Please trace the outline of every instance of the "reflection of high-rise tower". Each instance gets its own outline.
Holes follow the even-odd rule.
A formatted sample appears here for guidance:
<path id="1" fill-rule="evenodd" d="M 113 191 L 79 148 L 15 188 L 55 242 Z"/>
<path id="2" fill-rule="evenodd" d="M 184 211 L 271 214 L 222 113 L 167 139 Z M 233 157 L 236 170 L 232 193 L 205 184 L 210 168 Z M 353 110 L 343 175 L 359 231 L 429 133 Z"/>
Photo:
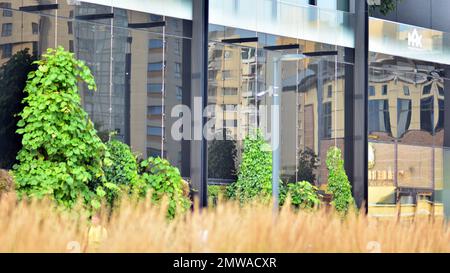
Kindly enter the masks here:
<path id="1" fill-rule="evenodd" d="M 255 42 L 239 44 L 240 46 L 212 43 L 209 48 L 209 54 L 208 58 L 209 62 L 208 73 L 209 82 L 208 91 L 208 100 L 209 104 L 215 104 L 216 108 L 215 115 L 216 121 L 214 130 L 219 133 L 224 129 L 227 133 L 229 137 L 239 140 L 243 139 L 246 135 L 254 129 L 257 121 L 255 103 L 256 103 L 255 96 L 257 91 L 258 81 L 258 72 L 261 72 L 262 64 L 258 62 L 258 56 Z M 223 33 L 213 30 L 210 34 L 210 39 L 215 40 Z M 232 34 L 226 38 L 233 38 Z"/>
<path id="2" fill-rule="evenodd" d="M 87 90 L 82 86 L 81 91 L 85 108 L 88 113 L 95 124 L 97 129 L 103 137 L 107 136 L 109 132 L 116 132 L 119 139 L 126 140 L 125 131 L 126 122 L 125 117 L 125 50 L 127 42 L 127 31 L 123 28 L 127 22 L 127 16 L 126 11 L 118 9 L 114 9 L 114 19 L 105 19 L 93 21 L 86 21 L 78 20 L 74 22 L 75 48 L 75 52 L 78 58 L 82 60 L 87 60 L 87 64 L 91 69 L 96 81 L 98 89 L 96 93 Z M 86 4 L 79 6 L 75 6 L 74 10 L 75 16 L 79 15 L 112 13 L 110 7 Z"/>
<path id="3" fill-rule="evenodd" d="M 186 41 L 183 37 L 185 27 L 182 20 L 135 12 L 129 12 L 129 22 L 134 23 L 167 21 L 165 27 L 152 28 L 151 32 L 138 29 L 129 31 L 129 39 L 131 43 L 130 70 L 131 76 L 130 80 L 131 100 L 133 107 L 130 112 L 131 135 L 130 142 L 134 150 L 139 152 L 144 157 L 162 155 L 173 164 L 181 168 L 182 142 L 173 139 L 171 135 L 172 125 L 179 117 L 171 118 L 171 111 L 174 106 L 184 104 L 183 97 L 188 85 L 185 75 L 188 71 L 189 62 L 184 62 Z"/>

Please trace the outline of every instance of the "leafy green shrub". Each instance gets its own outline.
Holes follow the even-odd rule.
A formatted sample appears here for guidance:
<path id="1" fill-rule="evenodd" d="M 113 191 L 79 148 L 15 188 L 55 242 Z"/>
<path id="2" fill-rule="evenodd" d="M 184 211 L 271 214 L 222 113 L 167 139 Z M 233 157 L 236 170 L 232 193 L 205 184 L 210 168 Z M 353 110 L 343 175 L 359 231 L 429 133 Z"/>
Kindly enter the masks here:
<path id="1" fill-rule="evenodd" d="M 138 171 L 138 165 L 137 160 L 135 156 L 128 145 L 121 142 L 117 140 L 111 140 L 105 143 L 110 156 L 111 164 L 103 168 L 105 175 L 107 181 L 114 184 L 119 187 L 128 188 L 137 183 L 139 178 Z M 109 192 L 107 199 L 110 204 L 118 197 L 116 192 Z"/>
<path id="2" fill-rule="evenodd" d="M 332 147 L 327 151 L 327 156 L 326 163 L 329 174 L 328 179 L 328 191 L 332 194 L 333 198 L 332 204 L 338 212 L 345 214 L 347 213 L 349 209 L 354 203 L 351 190 L 351 186 L 345 171 L 344 166 L 344 162 L 342 158 L 341 151 L 338 147 Z"/>
<path id="3" fill-rule="evenodd" d="M 28 49 L 19 51 L 15 54 L 4 64 L 0 68 L 0 141 L 0 168 L 10 169 L 16 162 L 16 157 L 18 152 L 21 148 L 21 136 L 16 134 L 17 126 L 19 119 L 16 115 L 23 110 L 24 104 L 23 106 L 22 101 L 25 96 L 24 90 L 27 80 L 27 76 L 29 72 L 36 70 L 36 65 L 34 64 L 35 58 L 28 53 Z"/>
<path id="4" fill-rule="evenodd" d="M 302 181 L 300 182 L 292 183 L 288 184 L 287 188 L 288 194 L 291 199 L 291 204 L 297 208 L 306 209 L 310 209 L 315 207 L 320 204 L 320 200 L 318 194 L 317 195 L 318 188 L 314 186 L 310 183 L 306 181 Z"/>
<path id="5" fill-rule="evenodd" d="M 242 203 L 256 199 L 268 200 L 271 196 L 272 190 L 272 155 L 267 143 L 265 141 L 261 132 L 257 130 L 255 136 L 248 136 L 244 139 L 243 146 L 242 162 L 241 162 L 238 174 L 238 180 L 227 188 L 227 196 L 230 198 L 237 198 Z"/>
<path id="6" fill-rule="evenodd" d="M 177 213 L 186 211 L 191 205 L 190 201 L 187 197 L 183 195 L 183 182 L 178 169 L 170 164 L 167 160 L 157 157 L 155 158 L 149 158 L 141 162 L 140 167 L 141 177 L 142 179 L 134 185 L 134 191 L 140 194 L 140 196 L 145 197 L 149 192 L 151 195 L 151 199 L 156 203 L 160 203 L 164 196 L 168 198 L 168 217 L 173 218 Z"/>
<path id="7" fill-rule="evenodd" d="M 227 186 L 221 185 L 208 185 L 207 190 L 208 188 L 208 204 L 214 206 L 218 204 L 219 199 L 226 196 Z"/>
<path id="8" fill-rule="evenodd" d="M 37 70 L 29 73 L 27 84 L 24 91 L 28 95 L 24 100 L 25 106 L 20 115 L 17 133 L 22 135 L 22 147 L 17 156 L 19 163 L 14 166 L 14 173 L 16 180 L 16 189 L 20 197 L 27 196 L 40 198 L 44 196 L 50 196 L 58 203 L 71 208 L 78 198 L 82 197 L 86 203 L 94 208 L 99 208 L 101 200 L 109 191 L 118 191 L 115 185 L 106 181 L 102 166 L 111 164 L 106 147 L 98 137 L 92 123 L 89 119 L 87 113 L 82 109 L 78 88 L 79 81 L 85 82 L 90 90 L 96 90 L 96 84 L 89 68 L 81 61 L 75 59 L 73 54 L 60 47 L 57 49 L 48 49 L 42 60 L 34 62 L 39 66 Z"/>

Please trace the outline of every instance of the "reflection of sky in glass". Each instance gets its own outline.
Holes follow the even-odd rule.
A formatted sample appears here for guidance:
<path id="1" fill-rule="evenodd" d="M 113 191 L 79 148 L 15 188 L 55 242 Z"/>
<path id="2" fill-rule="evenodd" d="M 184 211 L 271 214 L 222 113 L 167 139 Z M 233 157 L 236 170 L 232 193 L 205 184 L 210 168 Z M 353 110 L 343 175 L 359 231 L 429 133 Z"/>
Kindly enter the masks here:
<path id="1" fill-rule="evenodd" d="M 103 5 L 112 5 L 116 7 L 125 9 L 158 14 L 178 18 L 192 20 L 192 0 L 83 0 L 83 2 L 86 2 Z M 231 1 L 225 1 L 228 2 L 233 2 Z"/>
<path id="2" fill-rule="evenodd" d="M 301 1 L 284 1 L 275 2 L 271 0 L 248 1 L 244 0 L 236 1 L 210 0 L 210 24 L 221 25 L 281 36 L 295 38 L 348 47 L 354 47 L 353 22 L 354 14 L 338 11 L 332 9 L 337 4 L 324 6 L 324 9 L 306 5 L 302 5 Z"/>

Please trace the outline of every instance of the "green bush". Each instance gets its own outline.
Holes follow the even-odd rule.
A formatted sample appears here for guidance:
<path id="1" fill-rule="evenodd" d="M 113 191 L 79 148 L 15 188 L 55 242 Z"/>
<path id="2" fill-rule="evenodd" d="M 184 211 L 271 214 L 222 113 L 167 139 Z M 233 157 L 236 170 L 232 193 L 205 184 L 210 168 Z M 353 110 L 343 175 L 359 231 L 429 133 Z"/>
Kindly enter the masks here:
<path id="1" fill-rule="evenodd" d="M 141 162 L 140 166 L 141 178 L 133 187 L 134 192 L 138 192 L 140 196 L 145 197 L 149 194 L 151 194 L 151 199 L 156 203 L 160 203 L 164 196 L 168 198 L 168 218 L 174 218 L 177 213 L 186 211 L 190 207 L 191 203 L 189 199 L 183 195 L 183 182 L 178 169 L 170 164 L 167 160 L 158 157 L 156 158 L 149 158 Z"/>
<path id="2" fill-rule="evenodd" d="M 106 181 L 103 170 L 104 165 L 111 165 L 106 147 L 99 138 L 87 114 L 82 108 L 78 88 L 79 81 L 83 81 L 90 90 L 96 90 L 96 84 L 89 68 L 81 61 L 75 59 L 73 54 L 60 47 L 56 49 L 48 49 L 42 60 L 34 62 L 39 66 L 37 70 L 29 73 L 27 84 L 24 91 L 28 95 L 24 100 L 25 106 L 20 115 L 17 133 L 22 135 L 22 148 L 19 152 L 17 158 L 19 163 L 14 166 L 14 173 L 16 180 L 16 187 L 19 197 L 26 196 L 40 198 L 46 196 L 53 198 L 56 202 L 70 208 L 80 196 L 87 205 L 96 209 L 100 207 L 101 200 L 105 197 L 108 191 L 118 191 L 115 185 Z"/>
<path id="3" fill-rule="evenodd" d="M 227 197 L 237 199 L 242 203 L 256 199 L 266 200 L 270 199 L 272 191 L 272 154 L 270 150 L 270 146 L 266 143 L 261 132 L 257 130 L 255 136 L 248 136 L 244 139 L 243 146 L 242 162 L 241 162 L 238 174 L 238 180 L 227 188 Z"/>
<path id="4" fill-rule="evenodd" d="M 119 187 L 124 188 L 129 188 L 133 185 L 137 183 L 139 178 L 138 171 L 138 165 L 137 160 L 135 156 L 128 145 L 121 142 L 117 140 L 111 140 L 105 143 L 110 156 L 111 164 L 103 168 L 105 175 L 107 181 L 114 184 Z M 114 192 L 109 192 L 109 195 L 107 195 L 107 199 L 110 204 L 119 196 Z"/>
<path id="5" fill-rule="evenodd" d="M 310 183 L 306 181 L 299 182 L 293 183 L 288 184 L 287 188 L 287 192 L 291 199 L 291 203 L 294 207 L 302 209 L 310 209 L 318 206 L 320 203 L 319 195 L 317 194 L 318 188 L 314 186 Z"/>
<path id="6" fill-rule="evenodd" d="M 332 194 L 333 198 L 332 204 L 338 212 L 345 214 L 347 213 L 349 209 L 354 203 L 351 190 L 351 186 L 345 171 L 344 166 L 344 162 L 341 155 L 341 150 L 336 147 L 331 147 L 327 153 L 326 165 L 329 173 L 328 178 L 328 191 Z"/>
<path id="7" fill-rule="evenodd" d="M 208 185 L 207 189 L 208 191 L 208 205 L 213 206 L 217 205 L 217 204 L 221 197 L 222 198 L 226 196 L 227 186 L 221 185 Z"/>

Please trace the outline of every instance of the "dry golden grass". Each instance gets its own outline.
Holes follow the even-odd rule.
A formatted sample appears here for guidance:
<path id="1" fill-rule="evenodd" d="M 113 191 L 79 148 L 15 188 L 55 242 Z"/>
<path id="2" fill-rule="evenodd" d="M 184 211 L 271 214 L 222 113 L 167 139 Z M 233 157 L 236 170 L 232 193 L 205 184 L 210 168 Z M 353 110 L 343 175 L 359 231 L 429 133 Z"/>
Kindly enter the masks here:
<path id="1" fill-rule="evenodd" d="M 416 219 L 412 222 L 398 222 L 394 219 L 380 221 L 361 214 L 352 214 L 343 220 L 329 211 L 303 212 L 297 213 L 285 207 L 276 216 L 270 207 L 259 205 L 253 205 L 242 208 L 233 203 L 220 202 L 217 208 L 187 214 L 172 221 L 166 220 L 165 207 L 156 207 L 147 202 L 136 203 L 125 199 L 107 222 L 103 216 L 103 226 L 108 230 L 108 236 L 98 251 L 103 252 L 450 252 L 450 233 L 442 221 L 426 219 Z M 0 199 L 0 252 L 72 252 L 83 251 L 85 243 L 85 236 L 89 223 L 85 213 L 66 213 L 56 211 L 50 203 L 45 201 L 28 203 L 18 202 L 12 195 Z"/>

